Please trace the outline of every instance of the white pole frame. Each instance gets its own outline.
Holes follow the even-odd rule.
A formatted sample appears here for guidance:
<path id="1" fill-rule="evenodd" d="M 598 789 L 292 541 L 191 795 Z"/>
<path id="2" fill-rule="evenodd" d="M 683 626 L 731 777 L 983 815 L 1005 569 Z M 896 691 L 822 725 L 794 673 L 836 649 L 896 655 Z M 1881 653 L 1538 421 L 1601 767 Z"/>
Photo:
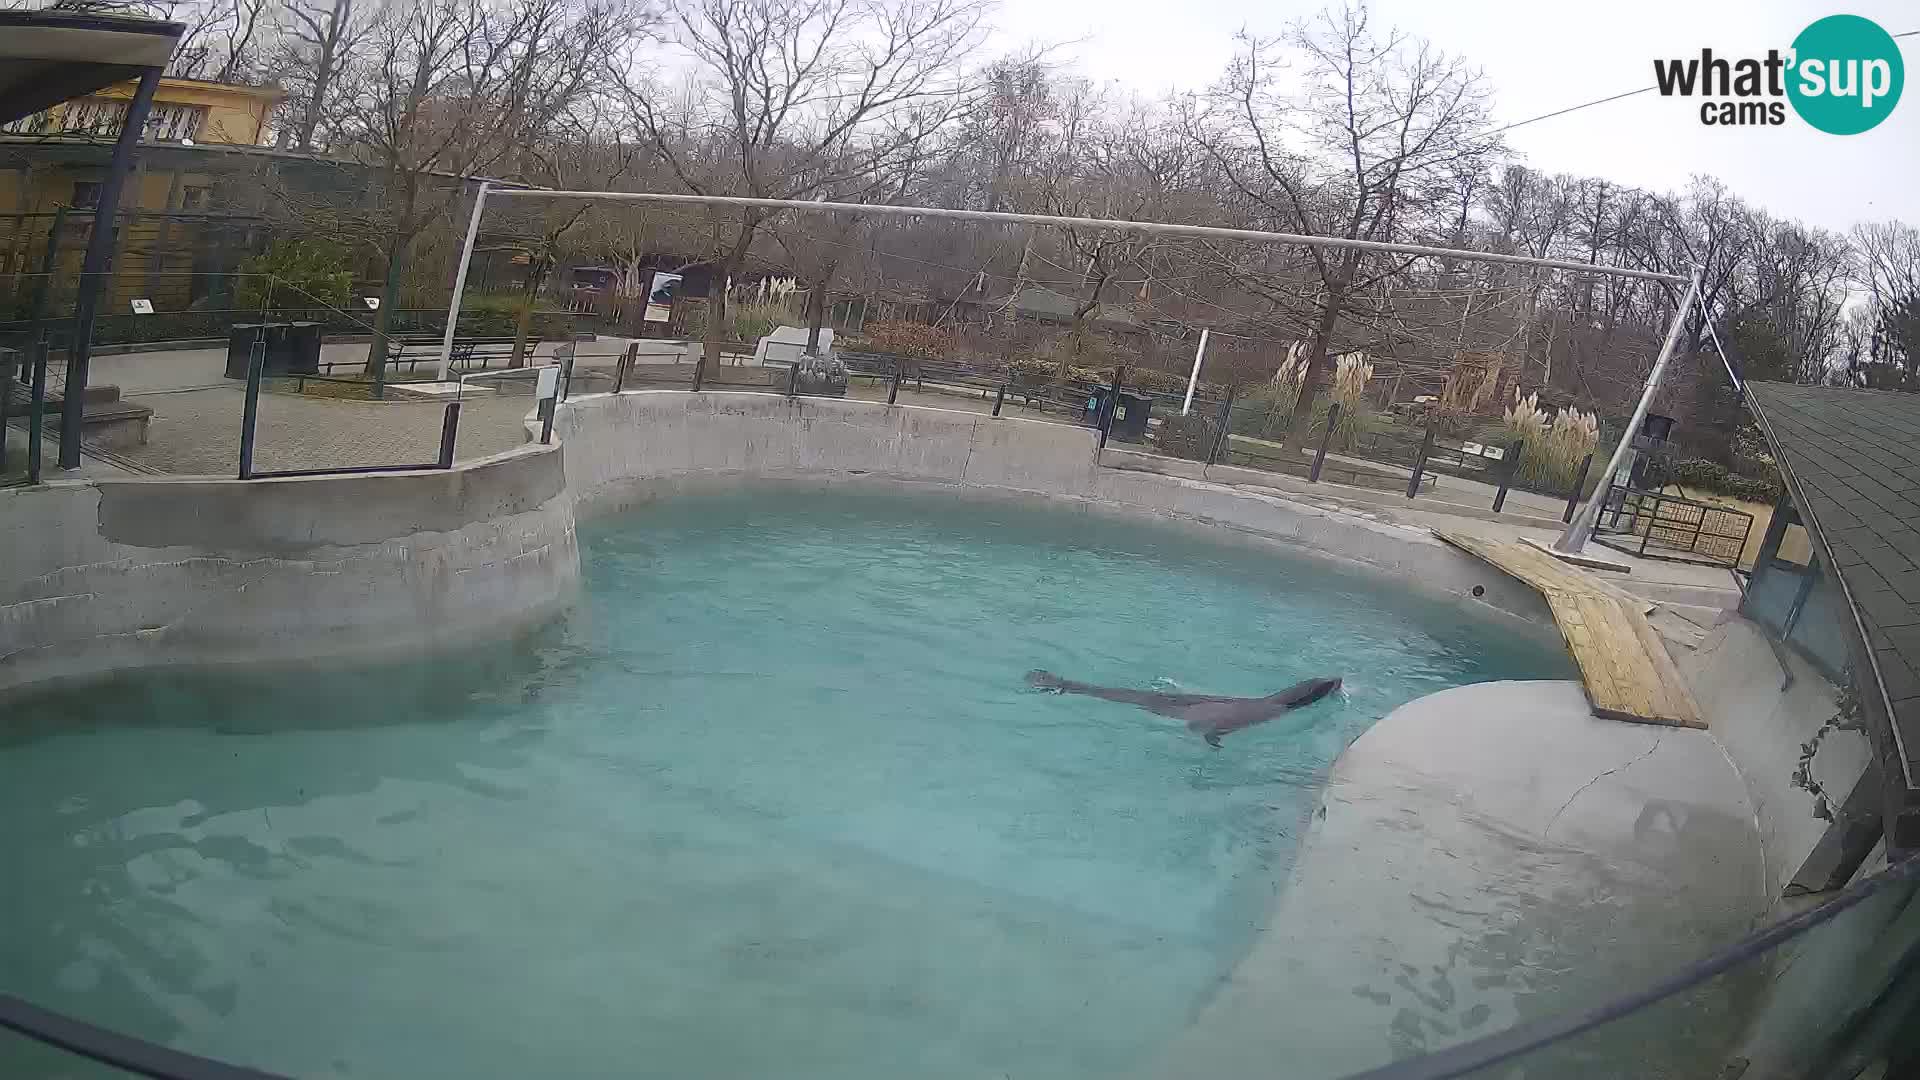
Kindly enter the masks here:
<path id="1" fill-rule="evenodd" d="M 456 275 L 443 344 L 440 378 L 447 379 L 459 306 L 486 198 L 585 199 L 867 215 L 1080 228 L 1155 235 L 1173 235 L 1301 245 L 1336 249 L 1433 256 L 1500 264 L 1523 265 L 1687 285 L 1687 290 L 1627 430 L 1623 432 L 1598 489 L 1553 547 L 1558 551 L 1577 555 L 1591 537 L 1610 478 L 1620 466 L 1648 410 L 1685 321 L 1699 297 L 1700 271 L 1687 276 L 1577 262 L 1407 244 L 1199 225 L 896 205 L 825 202 L 649 192 L 582 191 L 523 188 L 492 188 L 484 181 L 477 196 Z"/>
<path id="2" fill-rule="evenodd" d="M 1203 327 L 1199 343 L 1197 348 L 1183 402 L 1182 411 L 1183 416 L 1188 415 L 1195 392 L 1209 336 L 1209 328 Z"/>
<path id="3" fill-rule="evenodd" d="M 448 380 L 451 373 L 453 345 L 458 311 L 461 303 L 480 224 L 491 186 L 490 182 L 482 181 L 477 190 L 457 270 L 444 333 L 438 373 L 438 379 L 443 382 Z"/>
<path id="4" fill-rule="evenodd" d="M 1675 350 L 1684 325 L 1700 299 L 1701 272 L 1697 269 L 1689 280 L 1687 291 L 1680 303 L 1636 408 L 1591 496 L 1553 546 L 1555 552 L 1579 555 L 1595 530 L 1604 501 L 1619 470 L 1623 467 L 1632 442 L 1640 430 L 1667 365 Z"/>

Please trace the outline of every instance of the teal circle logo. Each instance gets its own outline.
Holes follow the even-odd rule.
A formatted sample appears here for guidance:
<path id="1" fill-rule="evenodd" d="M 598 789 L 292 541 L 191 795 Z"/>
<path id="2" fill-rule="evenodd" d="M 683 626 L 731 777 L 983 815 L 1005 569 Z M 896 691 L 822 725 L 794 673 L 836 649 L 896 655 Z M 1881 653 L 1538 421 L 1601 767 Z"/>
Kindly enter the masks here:
<path id="1" fill-rule="evenodd" d="M 1894 38 L 1873 21 L 1856 15 L 1832 15 L 1812 23 L 1793 41 L 1793 68 L 1786 91 L 1795 111 L 1812 126 L 1829 134 L 1852 135 L 1872 129 L 1889 115 L 1899 100 L 1904 82 L 1903 59 Z"/>

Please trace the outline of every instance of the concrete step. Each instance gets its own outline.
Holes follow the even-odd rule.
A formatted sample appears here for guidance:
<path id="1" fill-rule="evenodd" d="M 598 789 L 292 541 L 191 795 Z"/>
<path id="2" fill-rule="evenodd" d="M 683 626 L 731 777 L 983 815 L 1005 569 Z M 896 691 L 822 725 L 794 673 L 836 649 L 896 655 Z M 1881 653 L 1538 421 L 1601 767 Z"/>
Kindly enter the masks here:
<path id="1" fill-rule="evenodd" d="M 1697 648 L 1708 635 L 1706 630 L 1662 607 L 1647 617 L 1647 623 L 1671 645 L 1691 651 Z"/>
<path id="2" fill-rule="evenodd" d="M 1658 610 L 1667 612 L 1694 625 L 1703 631 L 1710 631 L 1719 625 L 1720 621 L 1732 607 L 1724 608 L 1701 605 L 1677 603 L 1666 603 L 1659 605 Z"/>
<path id="3" fill-rule="evenodd" d="M 1737 607 L 1741 597 L 1740 589 L 1729 579 L 1726 585 L 1696 585 L 1642 580 L 1630 575 L 1608 577 L 1610 583 L 1637 596 L 1662 604 L 1676 604 L 1707 608 L 1717 611 Z"/>

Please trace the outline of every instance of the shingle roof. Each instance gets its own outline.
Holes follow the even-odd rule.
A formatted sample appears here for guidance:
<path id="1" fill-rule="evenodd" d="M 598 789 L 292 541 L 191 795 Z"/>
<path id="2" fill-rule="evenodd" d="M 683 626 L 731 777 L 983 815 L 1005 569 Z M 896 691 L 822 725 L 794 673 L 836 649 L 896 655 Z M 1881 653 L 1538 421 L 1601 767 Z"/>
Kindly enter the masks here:
<path id="1" fill-rule="evenodd" d="M 1860 614 L 1892 712 L 1891 732 L 1910 792 L 1920 776 L 1920 393 L 1749 382 L 1746 388 L 1790 480 L 1797 507 L 1830 548 L 1833 566 Z"/>

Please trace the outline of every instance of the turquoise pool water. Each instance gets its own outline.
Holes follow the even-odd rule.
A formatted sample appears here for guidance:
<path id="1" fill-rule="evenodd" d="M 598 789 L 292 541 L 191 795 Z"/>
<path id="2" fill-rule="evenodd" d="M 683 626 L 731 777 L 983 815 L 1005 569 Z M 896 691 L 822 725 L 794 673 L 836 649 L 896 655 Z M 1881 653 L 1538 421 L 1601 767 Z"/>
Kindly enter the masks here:
<path id="1" fill-rule="evenodd" d="M 583 533 L 586 593 L 572 614 L 512 644 L 420 663 L 302 675 L 148 675 L 11 705 L 0 737 L 0 834 L 12 880 L 0 894 L 0 990 L 185 1049 L 303 1076 L 1091 1077 L 1118 1074 L 1151 1057 L 1201 1006 L 1262 924 L 1326 767 L 1345 744 L 1396 705 L 1436 689 L 1484 679 L 1568 676 L 1563 655 L 1412 595 L 1311 559 L 1073 512 L 914 498 L 760 494 L 678 499 L 597 524 Z M 1209 747 L 1174 722 L 1125 704 L 1029 692 L 1021 676 L 1034 667 L 1092 683 L 1256 696 L 1316 675 L 1344 676 L 1347 692 Z M 0 1075 L 34 1074 L 60 1059 L 0 1037 Z"/>

